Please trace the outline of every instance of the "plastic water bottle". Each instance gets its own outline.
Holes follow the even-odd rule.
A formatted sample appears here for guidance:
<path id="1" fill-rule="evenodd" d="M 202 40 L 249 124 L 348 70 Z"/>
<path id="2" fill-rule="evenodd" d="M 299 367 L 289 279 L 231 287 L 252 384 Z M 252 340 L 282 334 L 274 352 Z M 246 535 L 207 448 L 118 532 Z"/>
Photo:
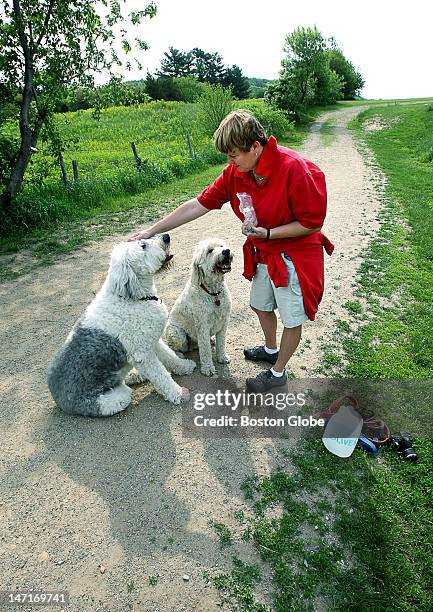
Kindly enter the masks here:
<path id="1" fill-rule="evenodd" d="M 257 219 L 253 205 L 252 199 L 250 195 L 241 191 L 237 196 L 240 202 L 239 208 L 241 213 L 244 215 L 244 219 L 246 226 L 244 232 L 247 236 L 253 234 L 252 227 L 257 225 Z"/>
<path id="2" fill-rule="evenodd" d="M 363 423 L 363 419 L 359 413 L 351 406 L 346 405 L 342 405 L 336 413 L 331 417 L 326 426 L 322 439 L 324 446 L 332 453 L 340 457 L 349 457 L 353 452 L 361 434 Z"/>

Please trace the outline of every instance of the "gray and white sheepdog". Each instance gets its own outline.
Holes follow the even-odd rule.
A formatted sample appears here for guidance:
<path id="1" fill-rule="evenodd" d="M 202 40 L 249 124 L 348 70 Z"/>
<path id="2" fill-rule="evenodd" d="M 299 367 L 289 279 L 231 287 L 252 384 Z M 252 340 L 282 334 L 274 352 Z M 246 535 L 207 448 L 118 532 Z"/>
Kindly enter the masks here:
<path id="1" fill-rule="evenodd" d="M 188 390 L 180 387 L 172 378 L 170 372 L 180 375 L 191 374 L 196 365 L 193 360 L 179 358 L 165 343 L 161 338 L 168 316 L 167 308 L 157 296 L 154 281 L 155 273 L 167 266 L 172 257 L 169 252 L 170 236 L 165 234 L 146 240 L 120 243 L 114 247 L 107 277 L 100 291 L 71 331 L 65 343 L 53 359 L 48 369 L 48 385 L 57 406 L 67 413 L 88 416 L 110 416 L 125 409 L 131 401 L 132 389 L 124 382 L 136 383 L 148 379 L 159 393 L 168 401 L 177 404 L 188 397 Z"/>

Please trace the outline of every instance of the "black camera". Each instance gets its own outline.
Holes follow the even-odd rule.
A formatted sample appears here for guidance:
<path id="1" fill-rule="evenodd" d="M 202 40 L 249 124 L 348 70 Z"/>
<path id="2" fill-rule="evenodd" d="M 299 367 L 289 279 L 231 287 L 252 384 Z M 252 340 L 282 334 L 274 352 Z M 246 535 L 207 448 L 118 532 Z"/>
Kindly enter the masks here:
<path id="1" fill-rule="evenodd" d="M 404 432 L 400 432 L 402 433 L 395 434 L 391 436 L 390 444 L 392 448 L 396 450 L 406 460 L 413 462 L 417 461 L 417 456 L 416 452 L 412 446 L 412 440 L 409 433 Z"/>

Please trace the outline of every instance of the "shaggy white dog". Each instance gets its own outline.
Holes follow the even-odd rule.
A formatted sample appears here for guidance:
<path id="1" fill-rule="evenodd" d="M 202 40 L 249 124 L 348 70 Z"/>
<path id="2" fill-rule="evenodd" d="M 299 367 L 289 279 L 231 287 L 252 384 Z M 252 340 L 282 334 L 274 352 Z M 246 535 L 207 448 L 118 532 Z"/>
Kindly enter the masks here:
<path id="1" fill-rule="evenodd" d="M 231 310 L 231 299 L 224 275 L 231 270 L 231 264 L 233 256 L 222 240 L 216 238 L 204 240 L 197 244 L 192 259 L 190 278 L 182 292 L 176 301 L 170 313 L 166 333 L 166 341 L 174 350 L 184 352 L 198 345 L 202 373 L 208 376 L 216 373 L 212 358 L 211 339 L 215 335 L 216 355 L 217 363 L 229 363 L 230 360 L 225 351 L 225 338 Z"/>
<path id="2" fill-rule="evenodd" d="M 180 387 L 172 378 L 169 371 L 181 375 L 191 374 L 196 365 L 194 361 L 179 358 L 161 339 L 168 315 L 167 308 L 157 296 L 154 283 L 154 274 L 167 265 L 172 257 L 169 253 L 170 236 L 165 234 L 151 239 L 118 244 L 113 249 L 108 275 L 100 291 L 71 331 L 64 345 L 55 356 L 48 370 L 48 385 L 55 402 L 65 412 L 90 416 L 110 416 L 125 409 L 131 401 L 132 391 L 125 383 L 125 378 L 133 367 L 136 371 L 126 381 L 133 384 L 147 378 L 159 393 L 168 401 L 178 404 L 188 397 L 188 390 Z"/>

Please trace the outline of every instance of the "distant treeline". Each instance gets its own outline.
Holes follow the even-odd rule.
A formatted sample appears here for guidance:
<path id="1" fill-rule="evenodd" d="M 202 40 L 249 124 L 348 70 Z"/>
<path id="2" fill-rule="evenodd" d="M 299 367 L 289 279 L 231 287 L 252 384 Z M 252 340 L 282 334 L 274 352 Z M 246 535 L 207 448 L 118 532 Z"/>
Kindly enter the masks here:
<path id="1" fill-rule="evenodd" d="M 170 47 L 164 55 L 159 68 L 154 74 L 148 73 L 144 79 L 124 82 L 114 79 L 109 84 L 94 88 L 74 88 L 66 89 L 56 108 L 57 112 L 75 111 L 83 109 L 112 106 L 127 106 L 151 100 L 194 102 L 203 94 L 206 85 L 220 85 L 231 89 L 233 96 L 238 99 L 255 98 L 263 98 L 269 79 L 245 77 L 237 65 L 224 66 L 222 56 L 215 52 L 211 53 L 198 48 L 185 52 Z"/>
<path id="2" fill-rule="evenodd" d="M 61 112 L 111 106 L 127 106 L 151 100 L 194 102 L 198 100 L 208 85 L 219 85 L 231 90 L 233 97 L 240 100 L 248 98 L 265 98 L 270 105 L 286 112 L 296 121 L 301 120 L 310 106 L 325 106 L 341 99 L 348 100 L 358 97 L 364 84 L 363 76 L 344 55 L 333 38 L 326 40 L 316 28 L 298 28 L 286 37 L 284 50 L 287 55 L 282 61 L 279 78 L 274 81 L 262 78 L 249 78 L 244 76 L 238 65 L 224 66 L 222 57 L 216 52 L 207 52 L 197 48 L 184 52 L 171 47 L 165 52 L 159 68 L 154 75 L 148 72 L 145 79 L 126 82 L 112 80 L 109 84 L 91 89 L 81 88 L 67 89 L 57 103 L 56 111 Z"/>
<path id="3" fill-rule="evenodd" d="M 193 77 L 181 77 L 155 76 L 148 74 L 144 80 L 122 82 L 114 80 L 108 84 L 94 88 L 75 88 L 65 89 L 64 94 L 56 106 L 56 112 L 66 112 L 99 107 L 124 106 L 130 106 L 152 100 L 158 100 L 192 102 L 197 101 L 204 91 L 206 84 L 199 81 Z M 249 93 L 248 98 L 263 98 L 268 84 L 273 82 L 267 79 L 246 77 L 249 85 Z"/>

